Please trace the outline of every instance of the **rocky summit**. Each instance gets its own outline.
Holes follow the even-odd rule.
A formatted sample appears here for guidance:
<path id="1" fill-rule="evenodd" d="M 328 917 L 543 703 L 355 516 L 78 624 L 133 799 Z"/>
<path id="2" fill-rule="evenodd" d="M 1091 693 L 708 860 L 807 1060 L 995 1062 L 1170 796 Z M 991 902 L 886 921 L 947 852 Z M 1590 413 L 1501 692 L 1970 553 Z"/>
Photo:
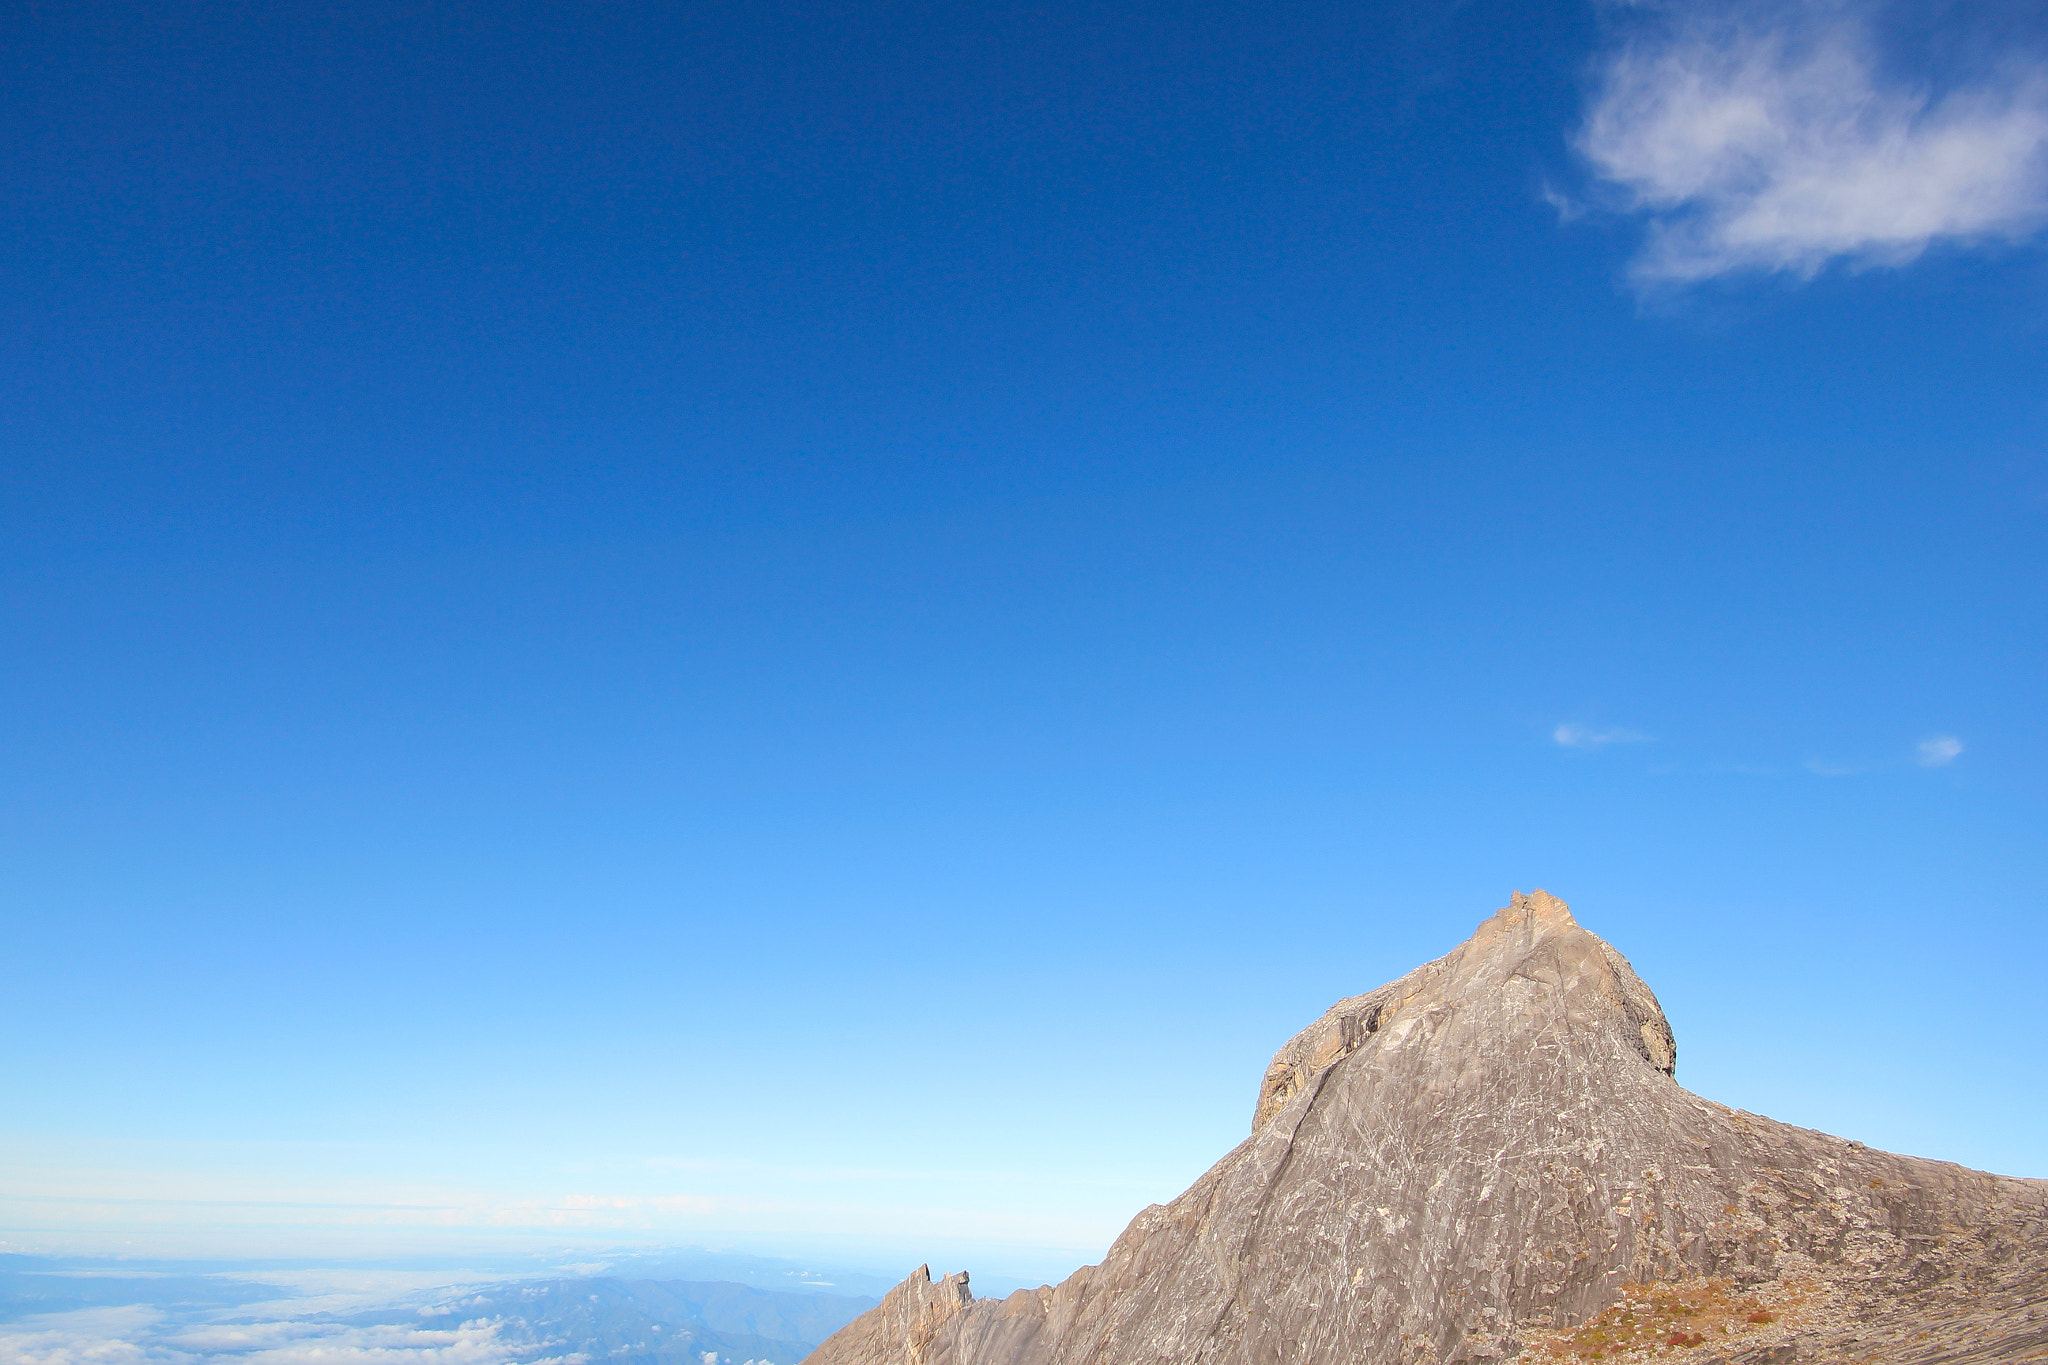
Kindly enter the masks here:
<path id="1" fill-rule="evenodd" d="M 1910 1363 L 2048 1360 L 2048 1184 L 1893 1154 L 1725 1107 L 1691 1094 L 1675 1081 L 1677 1045 L 1655 996 L 1614 948 L 1579 926 L 1558 898 L 1520 892 L 1453 952 L 1369 993 L 1341 1001 L 1279 1051 L 1260 1084 L 1250 1135 L 1172 1203 L 1142 1210 L 1102 1260 L 1056 1286 L 976 1300 L 963 1273 L 934 1281 L 924 1267 L 816 1349 L 806 1365 L 1400 1365 L 1684 1361 L 1689 1365 L 1784 1365 L 1788 1361 Z"/>

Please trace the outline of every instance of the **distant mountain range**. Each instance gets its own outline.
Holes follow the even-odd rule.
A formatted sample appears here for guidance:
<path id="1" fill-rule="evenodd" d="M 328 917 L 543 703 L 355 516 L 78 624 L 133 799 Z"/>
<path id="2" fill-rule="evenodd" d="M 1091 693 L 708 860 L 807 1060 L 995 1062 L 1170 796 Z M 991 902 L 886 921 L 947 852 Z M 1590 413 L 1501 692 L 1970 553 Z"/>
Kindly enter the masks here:
<path id="1" fill-rule="evenodd" d="M 471 1365 L 795 1365 L 824 1339 L 878 1302 L 876 1297 L 831 1292 L 822 1275 L 779 1262 L 736 1260 L 737 1271 L 791 1287 L 768 1289 L 726 1280 L 684 1280 L 635 1275 L 479 1279 L 473 1266 L 460 1284 L 438 1290 L 370 1289 L 347 1307 L 314 1312 L 287 1268 L 196 1262 L 147 1262 L 0 1254 L 0 1362 L 17 1358 L 61 1365 L 140 1355 L 160 1365 L 280 1365 L 307 1348 L 344 1360 L 366 1351 L 390 1365 L 432 1365 L 457 1357 Z M 667 1256 L 639 1255 L 618 1258 L 633 1269 L 666 1267 Z M 682 1252 L 673 1259 L 718 1262 L 719 1254 Z M 376 1271 L 356 1271 L 374 1286 Z"/>
<path id="2" fill-rule="evenodd" d="M 810 1292 L 769 1291 L 730 1282 L 671 1281 L 604 1277 L 565 1279 L 495 1285 L 415 1308 L 384 1309 L 335 1317 L 353 1326 L 442 1324 L 483 1320 L 498 1324 L 497 1340 L 516 1344 L 513 1362 L 580 1356 L 585 1365 L 796 1365 L 815 1345 L 877 1303 L 877 1299 Z"/>

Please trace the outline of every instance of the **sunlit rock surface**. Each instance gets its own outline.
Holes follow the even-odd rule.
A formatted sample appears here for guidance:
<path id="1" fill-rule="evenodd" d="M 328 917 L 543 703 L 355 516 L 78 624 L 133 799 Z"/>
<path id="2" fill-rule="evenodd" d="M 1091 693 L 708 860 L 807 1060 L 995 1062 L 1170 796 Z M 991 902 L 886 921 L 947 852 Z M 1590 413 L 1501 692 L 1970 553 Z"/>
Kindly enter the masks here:
<path id="1" fill-rule="evenodd" d="M 1365 1365 L 1662 1360 L 1769 1365 L 1795 1360 L 1911 1363 L 2048 1359 L 2048 1185 L 1885 1152 L 1710 1103 L 1677 1085 L 1675 1041 L 1654 995 L 1613 947 L 1577 925 L 1563 902 L 1541 891 L 1516 897 L 1456 950 L 1375 991 L 1341 1002 L 1278 1052 L 1259 1089 L 1251 1135 L 1174 1202 L 1141 1211 L 1102 1261 L 1056 1286 L 976 1301 L 963 1274 L 934 1283 L 923 1269 L 811 1354 L 806 1365 Z"/>

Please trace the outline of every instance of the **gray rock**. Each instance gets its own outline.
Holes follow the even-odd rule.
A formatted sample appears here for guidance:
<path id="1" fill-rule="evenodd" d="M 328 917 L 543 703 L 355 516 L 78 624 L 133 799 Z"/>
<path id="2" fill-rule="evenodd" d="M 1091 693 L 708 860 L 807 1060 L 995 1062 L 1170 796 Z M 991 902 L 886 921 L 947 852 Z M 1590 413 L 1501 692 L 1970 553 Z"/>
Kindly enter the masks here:
<path id="1" fill-rule="evenodd" d="M 1373 992 L 1340 1002 L 1278 1052 L 1260 1087 L 1251 1135 L 1172 1203 L 1142 1210 L 1103 1259 L 1056 1286 L 976 1301 L 963 1274 L 933 1283 L 924 1268 L 817 1349 L 806 1365 L 1381 1365 L 1652 1360 L 1937 1362 L 2033 1359 L 2048 1347 L 2048 1185 L 1887 1153 L 1708 1102 L 1675 1083 L 1675 1040 L 1654 995 L 1616 950 L 1576 924 L 1564 903 L 1541 891 L 1516 897 L 1455 951 Z"/>

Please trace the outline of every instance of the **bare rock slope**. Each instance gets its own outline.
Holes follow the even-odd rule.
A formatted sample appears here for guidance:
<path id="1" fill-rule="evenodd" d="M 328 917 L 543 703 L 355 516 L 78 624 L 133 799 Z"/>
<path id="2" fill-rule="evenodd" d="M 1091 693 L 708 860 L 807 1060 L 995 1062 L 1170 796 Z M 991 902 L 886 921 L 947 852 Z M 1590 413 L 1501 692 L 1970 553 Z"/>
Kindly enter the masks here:
<path id="1" fill-rule="evenodd" d="M 1541 891 L 1516 897 L 1454 952 L 1372 992 L 1340 1002 L 1278 1052 L 1261 1085 L 1251 1135 L 1172 1203 L 1142 1210 L 1104 1258 L 1057 1286 L 976 1301 L 964 1273 L 933 1282 L 924 1268 L 817 1349 L 806 1365 L 1431 1365 L 1654 1360 L 1772 1365 L 1798 1360 L 1911 1364 L 2048 1360 L 2048 1185 L 1885 1152 L 1707 1102 L 1675 1083 L 1675 1040 L 1654 995 L 1616 950 L 1575 923 L 1564 903 Z"/>

